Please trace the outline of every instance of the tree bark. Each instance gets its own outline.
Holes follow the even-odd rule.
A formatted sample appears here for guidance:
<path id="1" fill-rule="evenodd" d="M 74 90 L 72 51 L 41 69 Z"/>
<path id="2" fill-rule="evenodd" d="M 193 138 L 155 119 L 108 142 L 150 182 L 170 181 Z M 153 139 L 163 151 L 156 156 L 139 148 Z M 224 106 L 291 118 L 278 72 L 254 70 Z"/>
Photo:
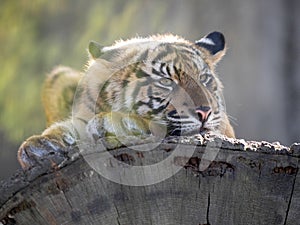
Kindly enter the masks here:
<path id="1" fill-rule="evenodd" d="M 126 184 L 126 170 L 118 170 L 120 182 L 116 182 L 115 177 L 105 178 L 94 166 L 101 154 L 96 153 L 85 156 L 75 154 L 59 168 L 53 169 L 37 167 L 25 172 L 18 172 L 9 180 L 1 184 L 0 191 L 0 224 L 43 225 L 66 224 L 109 224 L 124 225 L 157 224 L 216 225 L 220 224 L 237 225 L 269 224 L 276 225 L 295 225 L 300 223 L 300 177 L 299 172 L 300 144 L 294 144 L 289 148 L 276 143 L 271 144 L 266 142 L 247 142 L 243 140 L 227 139 L 223 137 L 172 137 L 162 143 L 149 143 L 115 149 L 109 151 L 111 158 L 106 158 L 103 164 L 107 169 L 124 168 L 131 170 L 134 166 L 142 168 L 152 165 L 157 165 L 165 159 L 171 158 L 169 168 L 166 163 L 165 169 L 153 170 L 153 173 L 136 174 L 136 180 L 131 184 Z M 150 145 L 157 146 L 150 151 L 145 151 Z M 192 149 L 193 156 L 187 158 Z M 162 178 L 158 181 L 152 181 L 157 178 Z M 171 170 L 175 174 L 167 174 Z M 96 160 L 91 163 L 90 159 Z"/>

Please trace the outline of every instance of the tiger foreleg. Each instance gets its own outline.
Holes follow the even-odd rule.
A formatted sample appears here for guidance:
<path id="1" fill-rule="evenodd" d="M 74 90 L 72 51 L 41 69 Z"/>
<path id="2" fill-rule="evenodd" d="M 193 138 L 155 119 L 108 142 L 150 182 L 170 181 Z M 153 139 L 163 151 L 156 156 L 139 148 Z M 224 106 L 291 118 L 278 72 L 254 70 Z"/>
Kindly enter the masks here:
<path id="1" fill-rule="evenodd" d="M 70 149 L 74 149 L 74 147 L 78 138 L 77 133 L 74 128 L 71 121 L 67 121 L 63 122 L 54 124 L 47 129 L 40 135 L 36 135 L 31 137 L 22 143 L 18 151 L 18 159 L 23 169 L 28 169 L 38 165 L 42 165 L 48 167 L 55 167 L 63 161 L 69 157 L 69 153 Z"/>
<path id="2" fill-rule="evenodd" d="M 28 169 L 37 165 L 41 165 L 45 167 L 55 167 L 72 156 L 71 150 L 73 151 L 78 148 L 80 152 L 86 150 L 86 143 L 90 147 L 92 141 L 104 140 L 107 148 L 110 149 L 126 145 L 132 145 L 142 143 L 146 138 L 157 137 L 162 138 L 166 131 L 165 125 L 152 121 L 151 119 L 134 114 L 119 112 L 103 112 L 96 115 L 83 126 L 81 121 L 76 121 L 68 120 L 64 122 L 53 124 L 40 135 L 33 136 L 26 140 L 20 147 L 18 153 L 18 159 L 23 169 Z"/>
<path id="3" fill-rule="evenodd" d="M 151 119 L 134 114 L 119 112 L 109 112 L 107 113 L 102 113 L 98 114 L 92 119 L 88 123 L 87 128 L 87 132 L 91 138 L 92 138 L 96 141 L 101 138 L 105 138 L 106 143 L 109 148 L 114 148 L 134 142 L 140 141 L 144 139 L 149 137 L 160 136 L 165 133 L 166 127 L 158 123 L 151 120 Z"/>

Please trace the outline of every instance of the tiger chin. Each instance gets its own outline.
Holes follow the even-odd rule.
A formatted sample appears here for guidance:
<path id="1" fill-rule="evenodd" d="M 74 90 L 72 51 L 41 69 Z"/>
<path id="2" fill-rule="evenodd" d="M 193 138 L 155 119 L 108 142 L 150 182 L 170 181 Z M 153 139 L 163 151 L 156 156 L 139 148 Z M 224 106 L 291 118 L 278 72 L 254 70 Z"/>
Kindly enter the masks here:
<path id="1" fill-rule="evenodd" d="M 94 142 L 101 138 L 112 137 L 116 139 L 124 137 L 160 136 L 187 135 L 213 133 L 236 137 L 225 110 L 225 105 L 222 93 L 222 85 L 215 73 L 215 67 L 224 55 L 226 50 L 224 35 L 219 32 L 212 32 L 194 43 L 170 34 L 164 35 L 156 35 L 145 38 L 135 38 L 125 41 L 119 41 L 108 47 L 104 47 L 95 42 L 91 41 L 88 48 L 90 59 L 86 71 L 82 73 L 66 67 L 59 67 L 55 69 L 47 76 L 42 93 L 48 128 L 40 135 L 32 136 L 21 145 L 18 152 L 18 159 L 23 169 L 28 169 L 48 160 L 51 166 L 60 164 L 67 156 L 69 150 L 77 146 L 82 141 Z"/>

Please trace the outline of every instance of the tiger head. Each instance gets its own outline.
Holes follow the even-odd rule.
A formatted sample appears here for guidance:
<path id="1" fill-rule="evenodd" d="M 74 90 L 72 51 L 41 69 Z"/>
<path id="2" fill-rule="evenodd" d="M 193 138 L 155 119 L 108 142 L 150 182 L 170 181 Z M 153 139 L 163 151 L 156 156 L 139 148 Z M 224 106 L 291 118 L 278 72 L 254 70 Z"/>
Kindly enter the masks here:
<path id="1" fill-rule="evenodd" d="M 214 32 L 193 43 L 172 35 L 159 35 L 146 38 L 136 38 L 125 41 L 120 41 L 109 47 L 103 47 L 94 42 L 90 42 L 89 49 L 91 60 L 86 73 L 89 90 L 87 94 L 93 104 L 87 105 L 90 111 L 96 113 L 103 111 L 119 111 L 131 113 L 154 120 L 166 125 L 168 134 L 173 135 L 213 132 L 234 136 L 226 114 L 222 94 L 222 84 L 215 74 L 214 69 L 216 65 L 225 53 L 225 38 L 220 32 Z"/>

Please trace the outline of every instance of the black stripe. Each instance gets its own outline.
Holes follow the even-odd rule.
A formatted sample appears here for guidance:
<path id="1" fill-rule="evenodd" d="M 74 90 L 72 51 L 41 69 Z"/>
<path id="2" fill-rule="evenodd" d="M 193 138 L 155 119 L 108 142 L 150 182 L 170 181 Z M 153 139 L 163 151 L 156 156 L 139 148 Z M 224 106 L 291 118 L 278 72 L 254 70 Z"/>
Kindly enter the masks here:
<path id="1" fill-rule="evenodd" d="M 187 53 L 185 54 L 180 54 L 180 57 L 184 60 L 189 61 L 187 62 L 191 61 L 191 56 L 189 55 L 192 55 Z"/>
<path id="2" fill-rule="evenodd" d="M 142 53 L 137 59 L 137 62 L 146 61 L 146 60 L 148 57 L 149 53 L 149 49 L 148 49 Z"/>
<path id="3" fill-rule="evenodd" d="M 171 74 L 169 66 L 166 66 L 166 70 L 168 75 L 171 77 Z"/>
<path id="4" fill-rule="evenodd" d="M 147 96 L 153 100 L 158 101 L 160 103 L 161 103 L 166 100 L 158 97 L 151 96 Z"/>
<path id="5" fill-rule="evenodd" d="M 150 75 L 142 70 L 143 69 L 139 69 L 136 73 L 136 77 L 138 78 L 149 77 Z"/>
<path id="6" fill-rule="evenodd" d="M 127 79 L 123 79 L 125 80 L 122 80 L 122 84 L 121 85 L 124 90 L 128 85 L 129 81 Z"/>
<path id="7" fill-rule="evenodd" d="M 172 117 L 174 114 L 177 114 L 177 111 L 175 110 L 171 110 L 173 111 L 168 112 L 168 116 Z"/>
<path id="8" fill-rule="evenodd" d="M 155 81 L 153 84 L 153 85 L 158 88 L 169 91 L 169 92 L 171 91 L 173 90 L 171 90 L 166 86 L 162 86 L 158 85 Z"/>
<path id="9" fill-rule="evenodd" d="M 179 118 L 184 119 L 189 118 L 189 116 L 181 115 L 181 116 L 177 114 L 179 113 L 175 110 L 173 110 L 169 112 L 168 115 L 170 117 L 176 119 L 181 119 Z M 176 114 L 178 115 L 175 115 Z"/>
<path id="10" fill-rule="evenodd" d="M 190 55 L 188 56 L 193 55 L 194 55 L 194 51 L 191 49 L 180 49 L 179 51 L 180 55 L 179 53 L 180 57 L 182 55 Z"/>
<path id="11" fill-rule="evenodd" d="M 155 109 L 152 110 L 153 115 L 154 114 L 158 114 L 165 110 L 167 106 L 165 105 L 160 106 L 159 108 Z"/>
<path id="12" fill-rule="evenodd" d="M 163 70 L 163 69 L 166 65 L 166 63 L 161 63 L 160 66 L 160 72 L 163 74 L 165 74 Z"/>
<path id="13" fill-rule="evenodd" d="M 136 99 L 137 95 L 138 95 L 141 88 L 141 87 L 146 86 L 148 86 L 152 79 L 149 77 L 147 77 L 146 81 L 142 81 L 144 82 L 140 81 L 136 82 L 135 88 L 132 94 L 132 98 L 135 99 Z"/>
<path id="14" fill-rule="evenodd" d="M 147 90 L 147 94 L 149 98 L 149 100 L 148 104 L 150 108 L 154 108 L 153 101 L 153 99 L 151 97 L 153 93 L 152 91 L 152 87 L 150 85 Z"/>
<path id="15" fill-rule="evenodd" d="M 182 116 L 178 115 L 175 115 L 177 116 L 168 116 L 174 119 L 187 119 L 190 117 L 188 116 L 180 115 Z"/>
<path id="16" fill-rule="evenodd" d="M 87 124 L 89 122 L 84 119 L 79 117 L 75 117 L 75 119 L 77 119 L 81 121 L 85 124 Z"/>
<path id="17" fill-rule="evenodd" d="M 87 89 L 85 93 L 86 93 L 87 99 L 89 101 L 84 101 L 84 102 L 88 107 L 90 109 L 95 110 L 95 102 L 96 102 L 92 96 L 92 94 L 91 94 L 89 89 Z"/>
<path id="18" fill-rule="evenodd" d="M 160 53 L 159 52 L 153 60 L 152 65 L 153 63 L 154 62 L 162 61 L 160 60 L 162 59 L 172 52 L 169 46 L 167 44 L 165 47 L 165 50 L 162 50 Z"/>
<path id="19" fill-rule="evenodd" d="M 154 68 L 152 68 L 152 73 L 158 76 L 163 77 L 164 77 L 162 73 L 158 71 Z"/>
<path id="20" fill-rule="evenodd" d="M 75 93 L 74 96 L 73 102 L 77 101 L 77 100 L 82 98 L 84 91 L 84 87 L 83 89 L 82 85 L 78 85 L 75 92 L 73 93 Z"/>
<path id="21" fill-rule="evenodd" d="M 59 77 L 63 76 L 65 73 L 65 71 L 61 72 L 59 72 L 52 75 L 51 73 L 49 77 L 51 78 L 50 86 L 53 86 L 56 81 L 57 81 Z"/>
<path id="22" fill-rule="evenodd" d="M 172 125 L 177 126 L 175 125 L 179 126 L 178 125 L 190 124 L 194 124 L 194 122 L 192 121 L 185 121 L 177 120 L 179 121 L 174 121 L 168 120 L 170 121 Z"/>
<path id="23" fill-rule="evenodd" d="M 191 49 L 195 52 L 197 56 L 199 56 L 202 60 L 201 51 L 198 51 L 200 50 L 192 47 Z"/>
<path id="24" fill-rule="evenodd" d="M 175 66 L 173 66 L 174 72 L 175 70 L 175 76 L 176 74 L 179 79 L 180 77 L 180 69 L 176 69 L 178 68 Z"/>
<path id="25" fill-rule="evenodd" d="M 127 96 L 125 96 L 126 94 L 126 92 L 128 85 L 129 82 L 128 79 L 131 75 L 131 71 L 130 70 L 128 71 L 127 72 L 124 79 L 123 78 L 122 83 L 121 85 L 123 90 L 120 94 L 122 98 L 122 102 L 125 102 Z M 137 65 L 134 65 L 133 68 L 133 69 L 136 73 L 137 67 Z"/>
<path id="26" fill-rule="evenodd" d="M 138 108 L 144 105 L 148 105 L 147 106 L 149 105 L 145 102 L 139 101 L 137 103 L 133 105 L 133 110 L 136 111 L 138 110 Z"/>

